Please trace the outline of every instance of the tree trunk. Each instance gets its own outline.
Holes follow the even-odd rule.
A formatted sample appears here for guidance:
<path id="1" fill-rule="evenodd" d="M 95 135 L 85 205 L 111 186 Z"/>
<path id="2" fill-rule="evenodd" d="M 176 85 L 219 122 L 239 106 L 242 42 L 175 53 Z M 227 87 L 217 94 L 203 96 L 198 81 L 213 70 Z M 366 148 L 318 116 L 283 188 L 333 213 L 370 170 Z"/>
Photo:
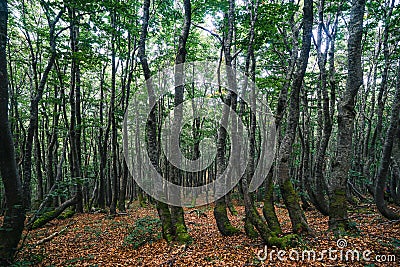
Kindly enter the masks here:
<path id="1" fill-rule="evenodd" d="M 82 179 L 80 137 L 81 130 L 80 102 L 80 75 L 79 60 L 77 52 L 79 51 L 78 42 L 79 29 L 77 25 L 77 20 L 74 7 L 68 11 L 71 20 L 70 37 L 72 56 L 71 68 L 70 99 L 71 110 L 70 113 L 70 131 L 71 157 L 70 167 L 71 171 L 71 177 L 75 179 L 76 201 L 76 212 L 83 212 Z"/>
<path id="2" fill-rule="evenodd" d="M 326 50 L 322 52 L 322 34 L 323 28 L 326 28 L 323 20 L 324 18 L 323 14 L 325 1 L 321 0 L 319 8 L 319 20 L 317 41 L 316 45 L 317 49 L 318 64 L 320 72 L 319 77 L 319 85 L 322 95 L 323 130 L 320 145 L 315 160 L 315 165 L 314 178 L 316 190 L 315 191 L 315 199 L 318 200 L 314 203 L 316 207 L 323 215 L 328 216 L 329 214 L 329 206 L 327 198 L 325 196 L 326 189 L 327 187 L 324 174 L 323 176 L 326 163 L 325 158 L 332 130 L 332 121 L 331 112 L 332 106 L 330 106 L 330 101 L 327 86 L 327 73 L 326 69 L 327 57 L 327 53 L 331 42 L 334 42 L 334 34 L 335 34 L 338 21 L 336 16 L 334 27 L 325 44 Z M 334 91 L 334 88 L 330 89 Z"/>
<path id="3" fill-rule="evenodd" d="M 228 32 L 227 37 L 223 45 L 225 56 L 225 65 L 227 66 L 228 82 L 230 88 L 236 88 L 236 80 L 232 73 L 232 66 L 231 45 L 233 37 L 234 27 L 235 0 L 229 0 L 228 23 Z M 227 215 L 225 196 L 215 201 L 214 216 L 219 230 L 222 235 L 227 236 L 236 234 L 239 230 L 232 226 Z M 217 176 L 221 175 L 225 169 L 226 165 L 225 153 L 226 147 L 226 138 L 227 134 L 225 128 L 221 127 L 218 129 L 217 146 Z M 223 110 L 222 120 L 228 121 L 228 110 L 227 106 L 232 106 L 233 110 L 236 105 L 237 97 L 234 92 L 230 91 L 227 96 Z M 226 125 L 226 123 L 221 123 L 222 125 Z"/>
<path id="4" fill-rule="evenodd" d="M 372 136 L 370 148 L 369 153 L 370 151 L 369 159 L 367 165 L 374 165 L 373 173 L 372 174 L 372 178 L 376 178 L 375 172 L 377 171 L 377 167 L 375 163 L 378 158 L 377 153 L 377 148 L 381 144 L 380 140 L 382 140 L 383 120 L 386 98 L 383 96 L 387 93 L 388 81 L 388 77 L 390 65 L 389 53 L 389 33 L 390 21 L 392 14 L 394 6 L 394 0 L 392 0 L 389 9 L 387 13 L 385 11 L 384 26 L 383 37 L 382 42 L 383 46 L 384 66 L 381 76 L 382 78 L 378 95 L 377 102 L 377 120 L 375 129 Z M 371 179 L 374 186 L 376 182 L 375 179 Z"/>
<path id="5" fill-rule="evenodd" d="M 162 169 L 159 166 L 159 152 L 157 144 L 157 120 L 156 118 L 157 110 L 155 107 L 150 113 L 148 118 L 147 125 L 148 150 L 149 156 L 151 162 L 155 167 L 160 174 Z M 145 49 L 146 47 L 145 45 L 147 36 L 149 20 L 149 16 L 150 0 L 144 0 L 143 4 L 143 8 L 142 27 L 139 44 L 139 49 L 138 53 L 142 67 L 144 75 L 146 82 L 151 76 L 151 72 L 147 61 Z M 162 230 L 164 239 L 168 242 L 171 242 L 173 238 L 173 230 L 171 220 L 171 215 L 167 204 L 160 201 L 156 201 L 157 210 L 162 224 Z M 153 89 L 151 84 L 149 83 L 147 87 L 149 97 L 149 101 L 150 105 L 154 104 L 156 100 Z"/>
<path id="6" fill-rule="evenodd" d="M 7 26 L 8 14 L 7 1 L 0 0 L 0 148 L 0 175 L 3 181 L 6 200 L 5 214 L 3 224 L 0 229 L 0 265 L 6 266 L 11 264 L 23 231 L 25 216 L 25 211 L 22 205 L 22 190 L 20 178 L 18 174 L 15 155 L 14 145 L 8 117 L 8 105 L 9 107 L 8 90 L 7 63 L 6 51 L 7 39 Z"/>
<path id="7" fill-rule="evenodd" d="M 352 138 L 355 114 L 354 106 L 355 104 L 355 98 L 358 92 L 359 88 L 362 84 L 363 78 L 361 63 L 362 45 L 361 47 L 363 24 L 363 20 L 365 5 L 365 0 L 353 0 L 349 25 L 348 54 L 348 74 L 346 84 L 346 88 L 338 105 L 338 125 L 337 150 L 332 167 L 332 184 L 330 190 L 329 225 L 332 230 L 337 231 L 341 231 L 348 228 L 347 205 L 346 197 L 347 185 L 347 180 L 351 162 Z"/>
<path id="8" fill-rule="evenodd" d="M 112 62 L 111 71 L 112 69 L 111 78 L 111 95 L 110 108 L 111 132 L 111 141 L 112 141 L 111 145 L 112 155 L 111 159 L 112 163 L 112 171 L 111 175 L 112 179 L 112 196 L 110 208 L 110 214 L 115 215 L 116 213 L 116 209 L 118 198 L 118 182 L 117 159 L 117 128 L 115 114 L 116 106 L 115 108 L 116 88 L 116 54 L 115 47 L 116 37 L 114 33 L 116 30 L 116 12 L 117 11 L 113 10 L 111 16 L 111 22 L 113 30 L 114 30 L 112 35 L 111 42 L 111 54 Z"/>
<path id="9" fill-rule="evenodd" d="M 392 113 L 389 127 L 386 134 L 386 137 L 381 158 L 381 161 L 379 169 L 376 180 L 375 199 L 376 204 L 378 209 L 383 216 L 391 220 L 400 220 L 400 214 L 397 214 L 388 208 L 386 202 L 384 198 L 386 183 L 393 147 L 394 141 L 399 123 L 400 115 L 400 59 L 398 64 L 397 78 L 396 93 L 393 102 Z"/>
<path id="10" fill-rule="evenodd" d="M 23 204 L 25 209 L 29 210 L 31 206 L 31 185 L 32 169 L 31 171 L 32 163 L 32 152 L 34 137 L 35 132 L 38 126 L 38 105 L 43 95 L 43 92 L 50 72 L 55 62 L 56 56 L 56 41 L 55 28 L 56 24 L 59 20 L 64 12 L 63 8 L 58 14 L 52 22 L 49 17 L 48 17 L 49 21 L 50 49 L 50 57 L 39 82 L 36 87 L 37 91 L 35 95 L 31 98 L 30 115 L 29 123 L 25 145 L 23 168 Z M 46 10 L 46 15 L 49 16 L 48 12 L 48 8 L 44 6 Z"/>
<path id="11" fill-rule="evenodd" d="M 180 126 L 183 118 L 183 113 L 182 106 L 184 94 L 184 74 L 183 72 L 184 68 L 182 64 L 185 62 L 187 53 L 186 46 L 190 28 L 191 20 L 191 5 L 190 0 L 184 0 L 184 22 L 181 34 L 179 37 L 178 50 L 175 61 L 175 91 L 174 104 L 175 108 L 174 113 L 174 117 L 172 133 L 179 136 L 175 140 L 179 141 Z M 190 235 L 187 233 L 187 229 L 184 218 L 184 212 L 182 206 L 171 206 L 171 220 L 173 224 L 175 239 L 180 242 L 185 243 L 189 242 L 191 239 Z M 181 171 L 176 167 L 170 164 L 171 181 L 182 186 L 183 181 Z M 170 146 L 180 150 L 179 143 Z"/>
<path id="12" fill-rule="evenodd" d="M 42 215 L 35 220 L 32 224 L 30 229 L 35 229 L 39 228 L 43 226 L 47 223 L 56 218 L 65 210 L 70 207 L 77 204 L 78 198 L 79 197 L 75 194 L 76 195 L 72 198 L 68 200 L 63 203 L 58 207 L 55 210 L 47 212 Z"/>
<path id="13" fill-rule="evenodd" d="M 313 1 L 309 0 L 304 1 L 303 16 L 303 32 L 301 53 L 298 61 L 298 65 L 292 86 L 290 101 L 288 123 L 285 135 L 279 148 L 278 161 L 278 172 L 282 195 L 292 223 L 293 232 L 298 233 L 305 233 L 310 231 L 304 214 L 300 206 L 299 198 L 289 178 L 289 160 L 292 150 L 292 146 L 294 142 L 299 119 L 300 110 L 299 109 L 299 97 L 300 91 L 307 66 L 310 48 L 311 46 L 311 40 L 313 17 Z"/>
<path id="14" fill-rule="evenodd" d="M 98 139 L 99 147 L 100 164 L 99 177 L 99 188 L 97 200 L 97 205 L 102 209 L 104 209 L 106 205 L 106 172 L 107 162 L 106 164 L 107 158 L 107 147 L 109 135 L 110 127 L 110 122 L 108 122 L 107 127 L 105 133 L 103 127 L 101 126 L 99 130 L 99 141 Z M 104 82 L 105 77 L 106 65 L 102 70 L 100 84 L 100 109 L 99 113 L 100 125 L 104 125 L 104 101 L 105 97 L 104 93 L 105 89 L 104 87 L 105 81 Z"/>

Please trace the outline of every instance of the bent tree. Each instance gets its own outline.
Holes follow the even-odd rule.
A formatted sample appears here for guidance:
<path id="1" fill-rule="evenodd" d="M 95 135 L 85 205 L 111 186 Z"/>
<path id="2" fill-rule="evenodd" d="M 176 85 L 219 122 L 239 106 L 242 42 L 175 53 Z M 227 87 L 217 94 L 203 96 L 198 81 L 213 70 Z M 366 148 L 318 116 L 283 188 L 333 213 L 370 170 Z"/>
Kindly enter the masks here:
<path id="1" fill-rule="evenodd" d="M 185 63 L 187 54 L 186 45 L 188 39 L 191 21 L 191 4 L 190 0 L 184 0 L 184 22 L 179 40 L 178 49 L 175 61 L 175 88 L 174 105 L 176 110 L 174 113 L 174 118 L 173 133 L 179 133 L 179 126 L 182 122 L 183 114 L 182 104 L 184 100 L 184 86 L 183 82 L 184 72 L 184 68 L 182 64 Z M 171 206 L 171 219 L 174 229 L 175 239 L 180 242 L 188 242 L 192 239 L 187 232 L 187 228 L 185 222 L 183 208 L 178 206 Z M 171 167 L 172 181 L 179 184 L 182 184 L 183 180 L 181 171 L 173 165 Z"/>
<path id="2" fill-rule="evenodd" d="M 348 71 L 346 83 L 346 87 L 338 103 L 338 114 L 337 118 L 338 122 L 337 150 L 332 167 L 332 186 L 330 187 L 329 226 L 331 230 L 338 231 L 345 230 L 349 228 L 347 212 L 347 202 L 346 195 L 348 175 L 350 169 L 351 163 L 352 139 L 354 126 L 355 112 L 355 99 L 359 89 L 363 82 L 363 75 L 361 63 L 362 49 L 361 43 L 362 39 L 363 23 L 363 19 L 365 7 L 365 0 L 353 0 L 350 16 L 349 28 L 348 51 Z"/>
<path id="3" fill-rule="evenodd" d="M 191 240 L 190 236 L 187 231 L 184 219 L 184 213 L 182 207 L 169 206 L 165 203 L 157 201 L 157 209 L 162 225 L 163 237 L 168 242 L 175 240 L 181 242 L 187 242 Z M 160 174 L 162 173 L 159 163 L 160 157 L 160 152 L 158 147 L 157 134 L 157 104 L 149 114 L 147 125 L 148 151 L 151 162 Z M 146 56 L 146 41 L 150 15 L 149 17 L 150 0 L 144 0 L 143 6 L 142 29 L 139 44 L 139 50 L 138 54 L 142 67 L 146 82 L 151 78 L 151 71 Z M 178 50 L 175 61 L 177 65 L 185 62 L 187 52 L 186 45 L 189 33 L 191 20 L 191 5 L 190 0 L 184 0 L 184 21 L 182 31 L 179 39 Z M 179 106 L 183 101 L 184 88 L 182 85 L 175 88 L 175 106 Z M 154 91 L 151 82 L 147 82 L 146 85 L 148 92 L 150 106 L 156 101 Z M 180 171 L 174 168 L 172 172 L 172 181 L 178 182 L 182 180 Z M 176 79 L 182 78 L 181 73 L 184 69 L 176 69 Z M 174 119 L 177 124 L 182 118 L 182 114 L 178 115 Z M 178 79 L 176 84 L 180 84 Z"/>
<path id="4" fill-rule="evenodd" d="M 22 190 L 20 178 L 18 174 L 15 156 L 14 146 L 8 118 L 8 89 L 7 66 L 6 50 L 7 40 L 7 31 L 8 9 L 6 0 L 0 0 L 0 149 L 0 174 L 5 188 L 6 204 L 5 214 L 3 224 L 0 228 L 0 265 L 7 265 L 11 262 L 21 237 L 22 231 L 24 226 L 25 214 L 22 204 Z"/>
<path id="5" fill-rule="evenodd" d="M 300 56 L 298 60 L 296 71 L 292 86 L 292 90 L 290 96 L 289 112 L 286 132 L 279 149 L 278 160 L 278 173 L 280 177 L 280 185 L 283 198 L 291 219 L 293 232 L 298 233 L 305 233 L 310 231 L 303 211 L 300 205 L 300 200 L 297 193 L 294 189 L 293 185 L 289 177 L 289 159 L 292 151 L 292 147 L 295 141 L 296 131 L 298 125 L 300 113 L 299 96 L 307 66 L 311 44 L 311 39 L 313 19 L 313 1 L 309 0 L 304 1 L 303 14 L 303 24 L 302 47 Z"/>
<path id="6" fill-rule="evenodd" d="M 227 13 L 228 26 L 226 39 L 223 43 L 223 49 L 225 57 L 225 64 L 227 68 L 226 70 L 228 78 L 228 83 L 230 88 L 237 88 L 236 81 L 231 70 L 232 64 L 231 46 L 233 38 L 234 28 L 234 22 L 235 2 L 234 0 L 230 0 L 228 14 Z M 222 235 L 227 236 L 233 235 L 237 233 L 238 229 L 232 226 L 227 215 L 226 206 L 226 198 L 224 197 L 216 200 L 214 210 L 214 215 L 218 229 Z M 223 127 L 219 127 L 217 137 L 217 175 L 221 175 L 226 167 L 226 157 L 225 152 L 226 146 L 227 132 Z M 225 106 L 224 106 L 221 124 L 227 122 L 229 118 L 228 113 L 228 107 L 230 106 L 232 110 L 236 110 L 237 96 L 233 91 L 230 91 L 225 100 Z"/>
<path id="7" fill-rule="evenodd" d="M 149 22 L 149 18 L 150 0 L 144 0 L 143 5 L 142 27 L 141 32 L 139 43 L 139 48 L 138 55 L 142 66 L 144 77 L 146 81 L 150 79 L 151 73 L 148 62 L 146 56 L 146 41 L 148 29 Z M 150 112 L 147 123 L 148 152 L 151 163 L 155 166 L 158 172 L 161 173 L 161 170 L 159 164 L 159 153 L 156 141 L 157 137 L 156 129 L 157 131 L 156 105 L 155 108 Z M 172 225 L 171 220 L 171 215 L 167 204 L 159 201 L 156 202 L 157 209 L 162 225 L 162 232 L 164 239 L 168 242 L 172 241 L 173 237 Z M 151 83 L 148 83 L 146 87 L 147 87 L 149 98 L 150 105 L 156 101 L 153 89 Z"/>
<path id="8" fill-rule="evenodd" d="M 399 62 L 397 76 L 396 91 L 395 96 L 393 102 L 392 113 L 389 127 L 387 131 L 386 137 L 381 158 L 381 162 L 379 170 L 377 174 L 376 182 L 375 197 L 375 201 L 378 209 L 382 215 L 389 219 L 394 220 L 400 220 L 400 215 L 396 213 L 389 209 L 384 198 L 384 194 L 386 182 L 386 177 L 389 171 L 394 141 L 396 137 L 396 132 L 398 128 L 400 116 L 400 60 Z"/>

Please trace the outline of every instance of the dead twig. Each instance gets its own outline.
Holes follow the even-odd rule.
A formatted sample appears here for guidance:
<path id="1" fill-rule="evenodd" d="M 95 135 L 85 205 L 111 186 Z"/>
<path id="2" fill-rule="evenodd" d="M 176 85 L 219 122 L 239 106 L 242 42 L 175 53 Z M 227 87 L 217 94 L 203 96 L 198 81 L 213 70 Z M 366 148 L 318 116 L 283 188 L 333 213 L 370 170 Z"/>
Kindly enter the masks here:
<path id="1" fill-rule="evenodd" d="M 50 241 L 57 236 L 61 234 L 67 230 L 67 228 L 73 223 L 69 223 L 69 224 L 59 231 L 55 232 L 52 234 L 40 240 L 35 243 L 35 246 L 37 246 Z"/>

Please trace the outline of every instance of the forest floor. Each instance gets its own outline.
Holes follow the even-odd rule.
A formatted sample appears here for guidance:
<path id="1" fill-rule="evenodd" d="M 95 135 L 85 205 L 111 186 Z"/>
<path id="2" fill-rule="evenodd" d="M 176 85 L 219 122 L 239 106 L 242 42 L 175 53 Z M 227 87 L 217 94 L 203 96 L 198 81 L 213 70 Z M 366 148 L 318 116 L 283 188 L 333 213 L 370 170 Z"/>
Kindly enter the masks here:
<path id="1" fill-rule="evenodd" d="M 26 237 L 22 248 L 17 255 L 17 266 L 184 266 L 349 266 L 400 266 L 400 223 L 388 221 L 378 214 L 373 204 L 360 206 L 352 210 L 349 215 L 358 228 L 358 233 L 352 233 L 345 236 L 340 240 L 327 230 L 328 218 L 321 215 L 315 210 L 306 213 L 309 224 L 316 233 L 315 237 L 302 237 L 296 247 L 279 252 L 280 259 L 276 248 L 267 248 L 267 254 L 261 239 L 249 239 L 244 233 L 243 226 L 244 206 L 236 206 L 239 215 L 230 217 L 233 224 L 241 230 L 241 234 L 231 237 L 222 237 L 217 229 L 211 206 L 196 209 L 185 209 L 185 218 L 193 242 L 186 247 L 177 244 L 169 245 L 160 238 L 161 230 L 157 223 L 158 219 L 155 207 L 141 208 L 137 203 L 133 203 L 126 213 L 113 218 L 103 213 L 91 213 L 79 214 L 64 220 L 56 219 L 43 228 L 23 233 Z M 291 226 L 286 208 L 277 208 L 277 213 L 284 232 L 289 234 Z M 350 258 L 355 250 L 359 251 L 360 260 Z M 149 242 L 142 245 L 139 243 L 145 239 Z M 317 254 L 314 260 L 312 250 Z M 259 259 L 266 256 L 265 261 Z"/>

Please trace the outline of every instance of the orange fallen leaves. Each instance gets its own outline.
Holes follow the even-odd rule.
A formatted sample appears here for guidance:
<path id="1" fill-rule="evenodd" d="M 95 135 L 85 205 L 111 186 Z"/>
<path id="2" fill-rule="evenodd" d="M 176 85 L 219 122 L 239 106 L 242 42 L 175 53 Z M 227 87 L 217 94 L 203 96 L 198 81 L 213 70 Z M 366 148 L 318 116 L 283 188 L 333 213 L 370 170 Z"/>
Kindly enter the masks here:
<path id="1" fill-rule="evenodd" d="M 65 220 L 55 220 L 46 227 L 29 232 L 23 249 L 17 256 L 17 260 L 33 263 L 38 266 L 187 266 L 337 266 L 398 266 L 400 258 L 400 223 L 391 223 L 381 217 L 372 207 L 367 208 L 369 212 L 357 213 L 351 213 L 352 219 L 357 225 L 361 231 L 359 235 L 343 237 L 347 242 L 348 249 L 371 250 L 374 255 L 396 255 L 396 262 L 389 262 L 381 263 L 375 262 L 367 263 L 362 261 L 342 262 L 325 260 L 317 261 L 310 260 L 298 261 L 286 260 L 281 262 L 276 258 L 263 262 L 257 259 L 257 253 L 265 247 L 260 239 L 252 240 L 245 236 L 243 228 L 243 220 L 244 208 L 238 205 L 239 216 L 230 216 L 233 225 L 240 228 L 243 233 L 230 237 L 222 237 L 217 230 L 214 219 L 212 207 L 204 207 L 199 209 L 207 216 L 199 216 L 186 210 L 185 217 L 189 232 L 193 239 L 193 243 L 185 247 L 175 244 L 169 245 L 163 240 L 159 240 L 151 244 L 146 244 L 135 250 L 131 246 L 124 244 L 124 239 L 128 234 L 135 221 L 146 216 L 157 217 L 156 211 L 153 207 L 141 208 L 136 204 L 128 211 L 128 215 L 111 218 L 104 214 L 80 214 Z M 317 211 L 307 212 L 308 221 L 317 234 L 315 237 L 304 237 L 297 250 L 314 250 L 318 252 L 331 248 L 337 248 L 336 239 L 331 233 L 327 232 L 327 218 L 322 216 Z M 283 228 L 284 232 L 290 232 L 290 221 L 285 208 L 277 208 L 277 214 Z M 69 223 L 68 229 L 48 242 L 40 245 L 34 245 L 38 241 L 65 227 Z"/>

